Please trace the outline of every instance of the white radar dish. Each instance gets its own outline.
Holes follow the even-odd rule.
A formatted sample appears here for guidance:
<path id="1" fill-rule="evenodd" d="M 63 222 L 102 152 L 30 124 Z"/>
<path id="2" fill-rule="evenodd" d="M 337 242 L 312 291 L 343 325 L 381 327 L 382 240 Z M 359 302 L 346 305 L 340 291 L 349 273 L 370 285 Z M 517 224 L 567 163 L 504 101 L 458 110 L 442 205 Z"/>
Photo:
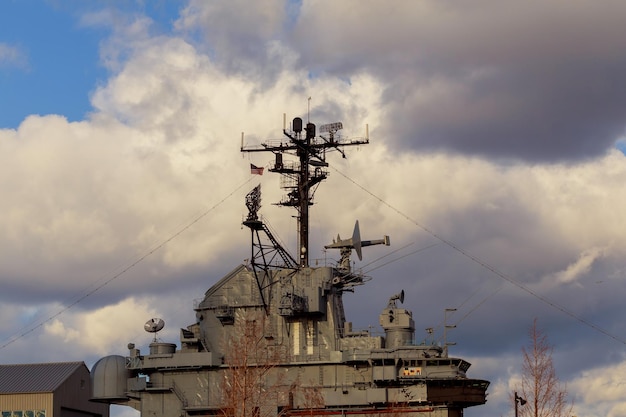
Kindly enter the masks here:
<path id="1" fill-rule="evenodd" d="M 165 324 L 164 320 L 160 318 L 152 318 L 145 323 L 144 328 L 145 331 L 151 333 L 155 333 L 163 329 Z"/>

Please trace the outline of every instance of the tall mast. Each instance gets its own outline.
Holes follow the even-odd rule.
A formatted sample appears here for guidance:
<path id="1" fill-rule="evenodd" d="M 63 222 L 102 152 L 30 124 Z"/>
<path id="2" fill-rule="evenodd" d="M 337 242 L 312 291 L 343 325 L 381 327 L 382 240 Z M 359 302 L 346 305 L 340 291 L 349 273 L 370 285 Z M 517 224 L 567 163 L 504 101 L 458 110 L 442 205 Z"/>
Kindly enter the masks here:
<path id="1" fill-rule="evenodd" d="M 242 138 L 241 152 L 271 152 L 275 155 L 275 159 L 268 171 L 277 172 L 283 176 L 281 183 L 282 188 L 288 191 L 278 204 L 297 208 L 298 244 L 299 267 L 309 267 L 309 208 L 313 203 L 313 196 L 317 187 L 328 175 L 326 157 L 326 151 L 336 150 L 345 158 L 343 147 L 370 143 L 366 129 L 366 138 L 342 140 L 336 136 L 337 131 L 343 128 L 341 121 L 320 126 L 320 135 L 316 137 L 316 128 L 315 124 L 308 122 L 305 127 L 301 118 L 295 117 L 290 130 L 283 128 L 283 134 L 289 141 L 277 140 L 271 140 L 255 147 L 244 147 Z M 284 154 L 292 155 L 297 157 L 297 161 L 283 159 Z"/>

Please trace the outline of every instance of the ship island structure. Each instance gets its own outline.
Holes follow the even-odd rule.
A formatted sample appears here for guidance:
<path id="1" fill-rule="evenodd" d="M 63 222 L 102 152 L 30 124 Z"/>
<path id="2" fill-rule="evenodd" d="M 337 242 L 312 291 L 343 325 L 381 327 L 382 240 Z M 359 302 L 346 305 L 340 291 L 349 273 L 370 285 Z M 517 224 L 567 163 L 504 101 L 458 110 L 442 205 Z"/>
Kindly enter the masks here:
<path id="1" fill-rule="evenodd" d="M 324 248 L 339 251 L 339 260 L 331 265 L 309 266 L 309 211 L 316 188 L 328 175 L 327 153 L 338 152 L 345 158 L 344 147 L 369 144 L 369 133 L 358 139 L 345 139 L 340 134 L 342 122 L 320 125 L 318 135 L 314 124 L 295 117 L 288 130 L 284 121 L 284 138 L 251 147 L 241 145 L 241 152 L 271 152 L 274 156 L 268 171 L 281 174 L 281 186 L 287 193 L 278 204 L 297 210 L 298 254 L 295 258 L 282 246 L 260 216 L 261 190 L 259 184 L 245 197 L 248 214 L 243 223 L 251 232 L 250 260 L 238 266 L 207 290 L 203 299 L 194 302 L 195 322 L 180 330 L 180 345 L 157 340 L 157 332 L 165 326 L 162 319 L 150 319 L 144 329 L 155 334 L 146 354 L 129 342 L 127 356 L 111 355 L 99 360 L 91 370 L 93 401 L 129 406 L 140 411 L 141 416 L 168 417 L 203 416 L 248 417 L 352 415 L 356 417 L 396 415 L 446 417 L 461 417 L 466 408 L 486 403 L 488 381 L 466 377 L 470 362 L 448 355 L 448 345 L 415 340 L 415 324 L 410 310 L 403 308 L 404 292 L 391 296 L 378 317 L 384 334 L 375 335 L 371 330 L 355 331 L 345 316 L 342 295 L 367 281 L 367 277 L 353 267 L 352 253 L 362 260 L 362 248 L 372 245 L 389 245 L 389 236 L 376 240 L 361 240 L 358 220 L 351 238 L 334 240 Z"/>

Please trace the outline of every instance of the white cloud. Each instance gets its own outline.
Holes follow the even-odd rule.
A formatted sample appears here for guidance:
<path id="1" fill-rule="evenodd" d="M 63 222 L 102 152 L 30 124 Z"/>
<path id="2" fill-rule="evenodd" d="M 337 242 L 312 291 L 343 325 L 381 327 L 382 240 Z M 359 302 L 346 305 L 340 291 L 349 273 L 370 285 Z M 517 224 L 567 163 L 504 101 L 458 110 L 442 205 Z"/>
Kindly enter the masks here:
<path id="1" fill-rule="evenodd" d="M 8 67 L 27 68 L 27 56 L 25 52 L 21 48 L 6 43 L 0 42 L 0 68 L 4 67 Z"/>
<path id="2" fill-rule="evenodd" d="M 143 326 L 147 319 L 158 316 L 154 303 L 147 299 L 138 299 L 131 297 L 112 305 L 79 314 L 72 312 L 66 314 L 47 323 L 44 327 L 46 338 L 53 344 L 70 344 L 76 349 L 90 353 L 90 355 L 105 356 L 114 352 L 122 353 L 127 343 L 141 335 Z"/>
<path id="3" fill-rule="evenodd" d="M 274 36 L 284 23 L 285 15 L 284 0 L 263 0 L 251 4 L 244 0 L 237 0 L 227 3 L 208 3 L 196 0 L 191 0 L 182 11 L 176 25 L 179 30 L 199 30 L 231 36 L 246 37 L 259 37 L 265 40 Z"/>
<path id="4" fill-rule="evenodd" d="M 589 273 L 595 261 L 604 256 L 605 249 L 601 248 L 590 248 L 590 249 L 583 251 L 579 256 L 577 260 L 567 266 L 566 269 L 555 273 L 547 277 L 547 280 L 556 282 L 554 284 L 561 284 L 576 283 L 582 275 Z"/>
<path id="5" fill-rule="evenodd" d="M 281 60 L 271 53 L 275 40 L 282 38 L 282 33 L 286 24 L 285 0 L 262 0 L 251 3 L 244 0 L 236 0 L 225 3 L 196 1 L 192 0 L 181 12 L 181 16 L 175 23 L 176 30 L 193 38 L 197 34 L 201 34 L 204 42 L 197 42 L 200 47 L 219 62 L 222 67 L 238 73 L 256 76 L 259 81 L 275 80 L 274 75 L 282 71 Z"/>
<path id="6" fill-rule="evenodd" d="M 626 395 L 626 378 L 624 378 L 624 372 L 626 369 L 626 362 L 622 360 L 609 365 L 581 372 L 580 376 L 569 383 L 567 388 L 580 399 L 575 406 L 575 410 L 580 415 L 595 417 L 607 416 L 608 417 L 614 417 L 623 416 L 626 411 L 625 404 L 623 400 Z"/>
<path id="7" fill-rule="evenodd" d="M 375 236 L 389 234 L 399 244 L 414 241 L 420 227 L 409 227 L 414 220 L 455 243 L 472 242 L 471 252 L 514 271 L 531 268 L 542 276 L 576 266 L 578 271 L 590 271 L 598 248 L 612 246 L 603 257 L 618 260 L 624 237 L 614 225 L 619 221 L 619 207 L 626 205 L 624 155 L 616 152 L 599 159 L 575 165 L 502 166 L 483 159 L 442 154 L 397 154 L 379 134 L 386 122 L 380 82 L 367 74 L 356 74 L 348 81 L 330 77 L 311 78 L 295 68 L 286 67 L 272 89 L 258 91 L 254 79 L 227 75 L 182 39 L 161 39 L 134 53 L 125 66 L 93 95 L 94 113 L 82 123 L 69 123 L 59 116 L 29 117 L 17 130 L 0 131 L 2 154 L 12 156 L 1 165 L 2 177 L 16 180 L 5 190 L 8 196 L 3 220 L 5 267 L 40 283 L 52 272 L 61 281 L 73 282 L 78 276 L 93 279 L 138 258 L 208 210 L 200 223 L 171 241 L 150 262 L 156 269 L 160 265 L 178 268 L 201 264 L 206 266 L 246 240 L 245 235 L 232 233 L 244 213 L 243 196 L 254 184 L 244 185 L 234 196 L 226 198 L 249 178 L 246 164 L 239 152 L 240 132 L 245 131 L 248 145 L 281 137 L 282 113 L 290 110 L 288 118 L 306 113 L 306 97 L 312 95 L 312 117 L 321 122 L 343 120 L 347 137 L 364 136 L 365 122 L 370 124 L 371 145 L 347 150 L 349 159 L 331 158 L 331 186 L 321 188 L 312 217 L 324 240 L 350 232 L 356 216 L 363 230 Z M 257 179 L 264 182 L 264 211 L 279 230 L 290 230 L 294 225 L 270 203 L 279 199 L 276 180 L 271 174 Z M 343 172 L 390 205 L 391 209 L 341 176 Z M 334 201 L 354 201 L 358 206 L 338 213 Z M 264 165 L 270 155 L 249 155 L 254 162 Z M 99 271 L 86 269 L 95 262 L 104 266 Z M 39 263 L 23 264 L 24 257 L 37 259 Z M 394 213 L 395 209 L 408 216 L 408 220 Z"/>

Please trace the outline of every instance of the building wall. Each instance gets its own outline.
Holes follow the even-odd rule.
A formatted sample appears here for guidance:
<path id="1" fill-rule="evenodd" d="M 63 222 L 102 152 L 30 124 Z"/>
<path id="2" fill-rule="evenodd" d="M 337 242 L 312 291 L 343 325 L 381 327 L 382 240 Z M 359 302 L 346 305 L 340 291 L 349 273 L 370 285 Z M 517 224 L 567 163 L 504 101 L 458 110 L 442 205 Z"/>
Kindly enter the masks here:
<path id="1" fill-rule="evenodd" d="M 89 371 L 85 365 L 78 367 L 75 372 L 71 375 L 52 393 L 22 393 L 0 394 L 0 417 L 75 417 L 79 416 L 100 417 L 109 417 L 109 404 L 89 402 L 91 394 L 91 383 Z"/>
<path id="2" fill-rule="evenodd" d="M 91 381 L 89 371 L 85 366 L 81 366 L 57 388 L 54 393 L 54 417 L 62 417 L 78 415 L 91 415 L 95 417 L 109 417 L 109 405 L 100 403 L 90 402 L 89 399 L 91 395 Z"/>
<path id="3" fill-rule="evenodd" d="M 10 412 L 21 411 L 23 417 L 43 417 L 40 411 L 45 411 L 45 417 L 53 417 L 53 397 L 51 393 L 23 393 L 21 394 L 0 394 L 0 417 L 11 417 Z M 25 414 L 24 411 L 32 411 L 32 414 Z M 39 416 L 36 412 L 40 412 Z"/>

